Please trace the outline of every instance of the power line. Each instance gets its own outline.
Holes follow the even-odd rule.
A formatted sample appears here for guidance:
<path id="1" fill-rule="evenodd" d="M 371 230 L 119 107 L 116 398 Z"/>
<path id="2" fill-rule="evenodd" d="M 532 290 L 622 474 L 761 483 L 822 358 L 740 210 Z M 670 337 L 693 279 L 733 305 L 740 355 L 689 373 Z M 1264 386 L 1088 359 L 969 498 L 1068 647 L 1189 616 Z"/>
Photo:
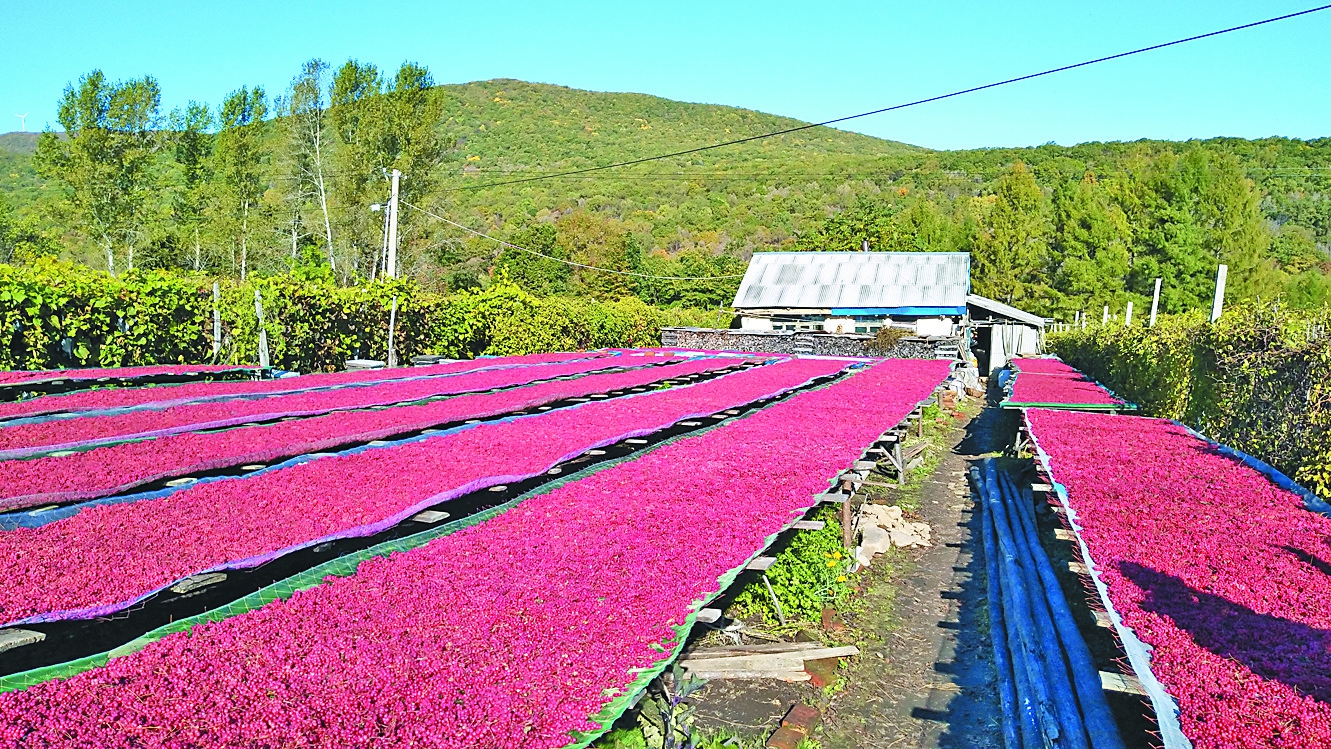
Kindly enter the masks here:
<path id="1" fill-rule="evenodd" d="M 400 201 L 401 205 L 411 208 L 474 235 L 497 243 L 503 246 L 531 254 L 546 259 L 562 263 L 570 266 L 614 274 L 648 279 L 661 280 L 708 281 L 743 278 L 743 274 L 703 277 L 661 276 L 604 268 L 580 263 L 552 256 L 498 239 L 405 201 Z"/>
<path id="2" fill-rule="evenodd" d="M 943 100 L 1131 56 L 1294 18 L 1330 9 L 1330 4 L 1296 12 L 1118 53 L 922 99 L 856 114 L 675 152 L 609 164 L 566 171 L 552 174 L 453 188 L 443 192 L 468 191 L 582 174 L 677 157 L 802 131 Z"/>

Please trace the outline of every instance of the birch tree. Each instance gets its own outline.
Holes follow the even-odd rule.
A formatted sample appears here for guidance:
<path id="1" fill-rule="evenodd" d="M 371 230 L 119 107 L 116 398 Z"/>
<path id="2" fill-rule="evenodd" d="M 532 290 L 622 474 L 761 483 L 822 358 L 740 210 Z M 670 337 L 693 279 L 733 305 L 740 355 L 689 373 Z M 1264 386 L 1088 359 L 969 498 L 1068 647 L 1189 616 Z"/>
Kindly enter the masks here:
<path id="1" fill-rule="evenodd" d="M 60 101 L 57 118 L 64 131 L 63 137 L 49 128 L 40 135 L 34 160 L 39 172 L 64 184 L 81 232 L 104 250 L 108 273 L 116 274 L 116 247 L 124 247 L 128 268 L 133 268 L 133 246 L 143 220 L 144 205 L 154 186 L 153 159 L 157 144 L 156 131 L 160 123 L 160 87 L 151 76 L 120 82 L 108 82 L 101 70 L 95 70 L 80 79 L 78 86 L 67 86 Z"/>
<path id="2" fill-rule="evenodd" d="M 325 166 L 328 159 L 328 100 L 325 93 L 329 77 L 329 66 L 320 59 L 312 59 L 304 64 L 300 73 L 292 82 L 281 108 L 286 116 L 288 152 L 294 193 L 302 200 L 307 196 L 317 202 L 322 219 L 326 251 L 330 269 L 336 271 L 336 264 Z"/>
<path id="3" fill-rule="evenodd" d="M 239 249 L 239 274 L 242 281 L 248 277 L 251 214 L 259 209 L 264 191 L 261 168 L 265 155 L 261 127 L 267 112 L 265 91 L 257 86 L 252 89 L 243 87 L 233 92 L 224 100 L 219 113 L 220 126 L 214 151 L 214 169 L 217 176 L 217 206 L 222 216 L 232 221 L 233 246 Z"/>

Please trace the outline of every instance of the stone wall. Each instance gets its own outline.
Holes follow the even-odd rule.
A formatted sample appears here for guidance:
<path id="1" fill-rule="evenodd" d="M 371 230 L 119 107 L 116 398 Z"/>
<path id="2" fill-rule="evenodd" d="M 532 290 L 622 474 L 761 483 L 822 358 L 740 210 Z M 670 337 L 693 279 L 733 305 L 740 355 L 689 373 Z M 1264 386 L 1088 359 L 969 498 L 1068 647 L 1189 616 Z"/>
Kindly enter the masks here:
<path id="1" fill-rule="evenodd" d="M 835 356 L 885 356 L 891 358 L 936 358 L 940 351 L 956 351 L 961 339 L 953 337 L 937 337 L 929 338 L 909 337 L 901 339 L 893 349 L 885 354 L 871 352 L 868 346 L 873 340 L 872 336 L 863 335 L 784 331 L 749 331 L 728 329 L 678 328 L 662 328 L 662 346 L 694 349 Z"/>

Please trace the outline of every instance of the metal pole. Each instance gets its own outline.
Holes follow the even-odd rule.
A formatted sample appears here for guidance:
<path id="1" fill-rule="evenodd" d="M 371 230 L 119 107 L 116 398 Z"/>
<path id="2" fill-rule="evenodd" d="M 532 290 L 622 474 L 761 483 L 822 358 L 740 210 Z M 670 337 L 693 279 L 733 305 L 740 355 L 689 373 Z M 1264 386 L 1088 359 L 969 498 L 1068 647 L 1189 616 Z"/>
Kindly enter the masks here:
<path id="1" fill-rule="evenodd" d="M 1222 313 L 1225 286 L 1227 275 L 1227 265 L 1221 264 L 1218 269 L 1216 279 L 1215 294 L 1210 318 L 1212 323 L 1216 322 L 1220 317 Z"/>
<path id="2" fill-rule="evenodd" d="M 220 354 L 221 340 L 220 298 L 220 291 L 218 282 L 213 282 L 212 288 L 213 296 L 213 346 L 212 351 L 213 359 L 216 360 Z"/>
<path id="3" fill-rule="evenodd" d="M 1161 286 L 1162 278 L 1155 278 L 1153 300 L 1152 302 L 1149 327 L 1153 327 L 1156 323 Z"/>
<path id="4" fill-rule="evenodd" d="M 1132 318 L 1133 308 L 1133 301 L 1128 301 L 1126 309 L 1124 327 L 1130 327 Z"/>
<path id="5" fill-rule="evenodd" d="M 391 278 L 397 277 L 398 220 L 400 170 L 394 169 L 391 174 L 391 192 L 389 206 L 388 261 L 387 266 L 387 275 Z"/>
<path id="6" fill-rule="evenodd" d="M 269 349 L 267 335 L 264 325 L 264 316 L 260 291 L 256 288 L 254 292 L 255 307 L 259 334 L 258 351 L 260 367 L 266 369 L 270 367 Z"/>

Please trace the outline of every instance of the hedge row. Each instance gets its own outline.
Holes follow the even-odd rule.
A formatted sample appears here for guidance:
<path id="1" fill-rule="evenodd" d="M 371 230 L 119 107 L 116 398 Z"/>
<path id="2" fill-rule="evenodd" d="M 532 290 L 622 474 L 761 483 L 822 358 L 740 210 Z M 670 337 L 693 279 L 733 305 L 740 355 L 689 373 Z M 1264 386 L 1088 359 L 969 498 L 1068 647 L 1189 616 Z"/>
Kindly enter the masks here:
<path id="1" fill-rule="evenodd" d="M 349 358 L 385 358 L 392 299 L 398 299 L 395 345 L 401 362 L 419 354 L 440 354 L 456 358 L 563 350 L 658 345 L 661 326 L 715 323 L 715 313 L 656 309 L 632 298 L 606 303 L 560 298 L 537 298 L 508 283 L 498 282 L 482 291 L 437 296 L 401 280 L 341 288 L 316 276 L 285 275 L 254 279 L 244 284 L 220 279 L 221 351 L 213 355 L 213 281 L 206 276 L 159 271 L 136 272 L 117 278 L 79 266 L 51 263 L 22 267 L 0 266 L 0 369 L 39 369 L 78 366 L 123 366 L 176 363 L 256 363 L 259 332 L 254 300 L 256 289 L 262 301 L 272 366 L 304 372 L 339 370 Z"/>
<path id="2" fill-rule="evenodd" d="M 1155 328 L 1106 325 L 1050 335 L 1048 349 L 1141 407 L 1149 415 L 1178 419 L 1214 439 L 1265 460 L 1325 498 L 1331 498 L 1331 341 L 1327 336 L 1331 315 L 1327 309 L 1299 313 L 1271 304 L 1232 307 L 1215 326 L 1199 315 L 1163 316 Z"/>

